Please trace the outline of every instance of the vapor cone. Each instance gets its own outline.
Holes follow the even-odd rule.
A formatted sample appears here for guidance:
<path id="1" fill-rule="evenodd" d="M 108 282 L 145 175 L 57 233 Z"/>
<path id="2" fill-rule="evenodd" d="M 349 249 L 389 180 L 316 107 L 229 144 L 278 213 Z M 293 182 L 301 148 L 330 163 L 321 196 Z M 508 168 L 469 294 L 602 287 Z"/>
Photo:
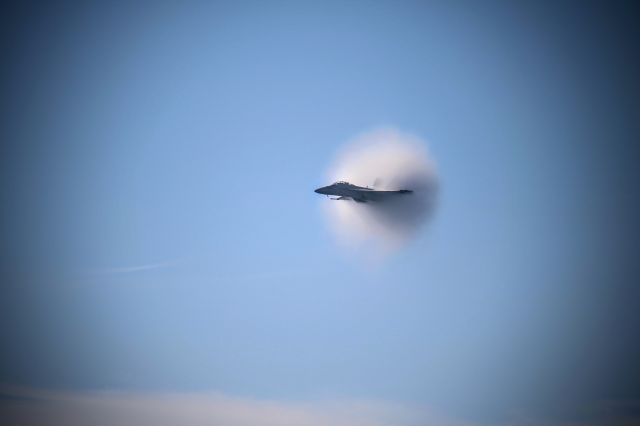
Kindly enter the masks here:
<path id="1" fill-rule="evenodd" d="M 330 225 L 340 242 L 352 247 L 366 246 L 388 251 L 401 247 L 415 235 L 431 214 L 435 205 L 437 182 L 435 166 L 429 155 L 423 142 L 416 137 L 391 129 L 383 129 L 364 134 L 351 141 L 338 155 L 328 174 L 330 181 L 346 181 L 359 186 L 366 186 L 378 190 L 409 190 L 414 192 L 394 197 L 388 201 L 378 202 L 358 203 L 350 200 L 333 201 L 325 204 Z"/>

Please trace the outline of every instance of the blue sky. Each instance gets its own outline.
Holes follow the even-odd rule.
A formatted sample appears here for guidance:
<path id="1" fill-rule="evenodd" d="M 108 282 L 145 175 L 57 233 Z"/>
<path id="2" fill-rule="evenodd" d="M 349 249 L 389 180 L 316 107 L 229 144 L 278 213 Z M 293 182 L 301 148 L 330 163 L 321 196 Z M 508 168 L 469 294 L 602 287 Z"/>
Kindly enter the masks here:
<path id="1" fill-rule="evenodd" d="M 628 99 L 623 84 L 632 71 L 621 69 L 609 22 L 595 18 L 597 9 L 576 13 L 568 4 L 552 8 L 504 3 L 333 2 L 213 3 L 42 8 L 27 18 L 11 57 L 7 99 L 12 99 L 6 151 L 13 160 L 4 170 L 3 193 L 12 206 L 3 221 L 14 282 L 3 289 L 7 319 L 1 333 L 8 344 L 1 381 L 14 385 L 75 391 L 103 389 L 131 392 L 215 392 L 240 397 L 287 401 L 358 398 L 427 405 L 479 423 L 503 418 L 514 411 L 566 414 L 573 406 L 613 397 L 603 382 L 614 359 L 626 367 L 632 358 L 618 355 L 622 345 L 609 336 L 609 316 L 619 301 L 606 284 L 628 291 L 630 260 L 623 254 L 636 205 L 629 197 Z M 320 209 L 326 200 L 314 193 L 338 150 L 354 136 L 389 125 L 424 139 L 437 165 L 441 184 L 440 202 L 433 221 L 407 247 L 375 265 L 338 249 Z M 616 387 L 615 395 L 630 395 L 627 384 Z M 625 337 L 636 329 L 612 327 Z"/>

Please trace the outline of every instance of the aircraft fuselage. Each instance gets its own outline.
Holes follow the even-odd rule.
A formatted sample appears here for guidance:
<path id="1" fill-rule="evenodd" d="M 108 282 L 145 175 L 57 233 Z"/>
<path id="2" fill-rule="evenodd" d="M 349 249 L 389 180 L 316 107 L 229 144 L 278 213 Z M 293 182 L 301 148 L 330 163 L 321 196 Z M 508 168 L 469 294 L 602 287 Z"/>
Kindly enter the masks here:
<path id="1" fill-rule="evenodd" d="M 328 186 L 322 187 L 315 190 L 316 193 L 335 196 L 334 200 L 352 200 L 358 202 L 381 201 L 395 197 L 401 194 L 409 194 L 414 191 L 404 189 L 392 191 L 384 190 L 378 190 L 366 187 L 362 187 L 341 181 Z"/>

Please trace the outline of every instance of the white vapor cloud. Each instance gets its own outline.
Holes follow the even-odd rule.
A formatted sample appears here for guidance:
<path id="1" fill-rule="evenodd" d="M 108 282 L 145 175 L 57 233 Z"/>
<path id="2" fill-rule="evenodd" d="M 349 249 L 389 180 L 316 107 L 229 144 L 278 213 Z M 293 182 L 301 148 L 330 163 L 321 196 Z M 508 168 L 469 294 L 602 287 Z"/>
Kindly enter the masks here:
<path id="1" fill-rule="evenodd" d="M 341 242 L 348 246 L 359 248 L 370 247 L 385 252 L 399 248 L 412 238 L 430 216 L 435 206 L 437 189 L 437 177 L 435 165 L 424 144 L 419 138 L 390 128 L 365 133 L 351 141 L 338 155 L 327 176 L 332 182 L 343 180 L 359 186 L 367 186 L 382 190 L 394 190 L 407 189 L 414 192 L 383 202 L 358 203 L 350 200 L 342 200 L 324 204 L 331 228 Z"/>

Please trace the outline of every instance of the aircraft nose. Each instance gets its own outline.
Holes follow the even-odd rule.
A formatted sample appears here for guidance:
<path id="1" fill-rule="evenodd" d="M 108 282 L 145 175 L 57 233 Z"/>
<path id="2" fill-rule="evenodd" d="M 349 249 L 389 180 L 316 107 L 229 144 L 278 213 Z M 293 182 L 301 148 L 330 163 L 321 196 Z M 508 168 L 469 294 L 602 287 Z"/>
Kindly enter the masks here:
<path id="1" fill-rule="evenodd" d="M 327 187 L 323 187 L 319 188 L 313 191 L 316 193 L 321 194 L 325 194 L 325 188 Z"/>

